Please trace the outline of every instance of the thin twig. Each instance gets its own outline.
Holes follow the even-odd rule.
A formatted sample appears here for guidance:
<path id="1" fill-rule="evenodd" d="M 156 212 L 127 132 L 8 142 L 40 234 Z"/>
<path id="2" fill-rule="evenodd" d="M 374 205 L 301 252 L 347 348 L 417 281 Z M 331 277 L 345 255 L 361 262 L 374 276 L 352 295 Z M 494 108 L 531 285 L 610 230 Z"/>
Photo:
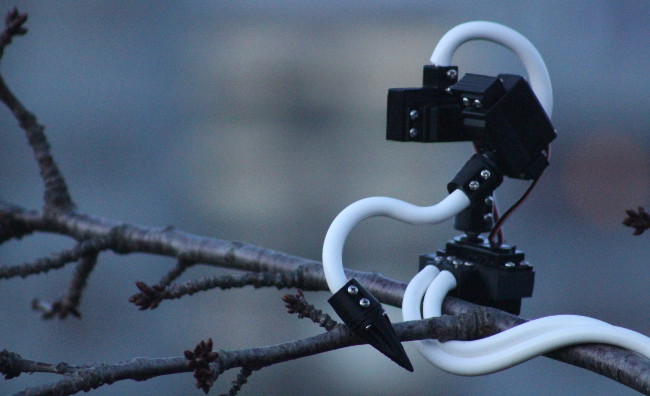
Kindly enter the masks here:
<path id="1" fill-rule="evenodd" d="M 164 275 L 158 283 L 158 285 L 163 286 L 168 286 L 181 275 L 191 266 L 195 263 L 180 259 L 182 260 L 178 260 L 177 265 Z"/>
<path id="2" fill-rule="evenodd" d="M 5 16 L 5 29 L 0 35 L 0 59 L 4 53 L 4 48 L 11 43 L 14 36 L 19 36 L 27 34 L 27 28 L 23 27 L 28 18 L 28 14 L 20 14 L 16 7 Z"/>
<path id="3" fill-rule="evenodd" d="M 248 378 L 253 374 L 253 370 L 246 366 L 241 368 L 240 372 L 232 383 L 231 389 L 229 391 L 227 395 L 225 394 L 219 395 L 222 396 L 236 396 L 241 389 L 243 385 L 248 382 Z"/>
<path id="4" fill-rule="evenodd" d="M 110 248 L 112 242 L 110 237 L 99 237 L 80 242 L 72 248 L 53 254 L 50 257 L 40 258 L 34 261 L 14 266 L 0 266 L 0 279 L 6 279 L 19 276 L 24 278 L 28 276 L 41 273 L 45 273 L 53 269 L 57 269 L 61 268 L 67 264 L 78 260 L 83 257 Z"/>
<path id="5" fill-rule="evenodd" d="M 297 313 L 299 318 L 308 318 L 315 323 L 329 331 L 338 326 L 338 322 L 331 318 L 331 316 L 323 312 L 307 302 L 301 289 L 298 289 L 295 295 L 286 294 L 281 298 L 285 302 L 285 306 L 290 314 Z"/>
<path id="6" fill-rule="evenodd" d="M 43 319 L 50 319 L 57 316 L 61 319 L 65 319 L 70 314 L 78 318 L 82 317 L 78 309 L 81 298 L 82 292 L 86 285 L 88 277 L 94 268 L 97 261 L 98 252 L 94 252 L 82 257 L 77 265 L 72 281 L 67 294 L 53 303 L 48 303 L 35 298 L 32 303 L 32 307 L 36 310 L 41 311 Z"/>
<path id="7" fill-rule="evenodd" d="M 44 126 L 39 124 L 35 115 L 27 110 L 11 91 L 6 84 L 4 80 L 0 74 L 0 100 L 5 103 L 18 121 L 21 128 L 25 131 L 29 144 L 32 149 L 39 168 L 40 174 L 45 184 L 44 201 L 44 211 L 48 212 L 58 210 L 68 212 L 74 210 L 75 206 L 69 193 L 64 179 L 50 152 L 50 147 L 44 132 Z M 2 51 L 14 35 L 27 33 L 22 27 L 27 18 L 26 14 L 20 15 L 16 9 L 7 15 L 7 27 L 0 38 L 4 37 L 4 44 L 0 41 Z"/>
<path id="8" fill-rule="evenodd" d="M 176 284 L 165 287 L 160 284 L 152 286 L 149 286 L 142 282 L 135 282 L 140 292 L 130 297 L 128 301 L 139 307 L 140 310 L 155 309 L 164 300 L 178 299 L 184 296 L 192 295 L 201 291 L 205 291 L 217 288 L 224 290 L 234 288 L 239 288 L 250 285 L 256 288 L 266 287 L 289 288 L 293 287 L 300 282 L 300 270 L 286 273 L 260 272 L 247 272 L 243 274 L 235 275 L 219 275 L 211 277 L 205 277 L 180 284 Z"/>

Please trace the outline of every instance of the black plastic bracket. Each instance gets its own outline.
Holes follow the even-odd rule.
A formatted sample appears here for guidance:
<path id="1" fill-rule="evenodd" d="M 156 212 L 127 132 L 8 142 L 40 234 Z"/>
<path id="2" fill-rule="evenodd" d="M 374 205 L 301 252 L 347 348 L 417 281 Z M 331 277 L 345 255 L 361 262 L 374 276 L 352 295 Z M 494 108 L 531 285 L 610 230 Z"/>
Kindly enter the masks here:
<path id="1" fill-rule="evenodd" d="M 450 294 L 467 301 L 496 308 L 518 315 L 521 307 L 521 299 L 532 296 L 535 274 L 532 267 L 525 259 L 525 254 L 514 246 L 509 246 L 504 244 L 497 248 L 491 247 L 487 242 L 482 240 L 477 244 L 475 240 L 469 241 L 467 236 L 456 238 L 447 243 L 445 249 L 439 250 L 434 254 L 425 254 L 420 256 L 420 270 L 427 265 L 434 265 L 441 270 L 446 270 L 452 273 L 457 281 L 457 286 Z"/>
<path id="2" fill-rule="evenodd" d="M 452 180 L 447 186 L 448 192 L 451 193 L 457 189 L 463 190 L 473 204 L 485 201 L 486 198 L 491 195 L 496 188 L 500 186 L 503 180 L 503 176 L 502 172 L 495 162 L 483 154 L 474 154 Z"/>
<path id="3" fill-rule="evenodd" d="M 548 164 L 544 150 L 557 135 L 545 111 L 525 79 L 518 75 L 502 74 L 495 77 L 472 74 L 467 74 L 457 82 L 458 72 L 456 66 L 440 67 L 430 65 L 424 67 L 423 86 L 419 88 L 393 88 L 388 90 L 386 136 L 389 141 L 437 142 L 473 141 L 481 153 L 493 153 L 493 161 L 497 163 L 505 176 L 527 180 L 538 178 Z"/>
<path id="4" fill-rule="evenodd" d="M 380 302 L 356 280 L 352 277 L 342 288 L 332 295 L 328 301 L 345 324 L 358 336 L 364 339 L 374 347 L 399 365 L 409 371 L 413 371 L 412 365 L 391 323 Z"/>

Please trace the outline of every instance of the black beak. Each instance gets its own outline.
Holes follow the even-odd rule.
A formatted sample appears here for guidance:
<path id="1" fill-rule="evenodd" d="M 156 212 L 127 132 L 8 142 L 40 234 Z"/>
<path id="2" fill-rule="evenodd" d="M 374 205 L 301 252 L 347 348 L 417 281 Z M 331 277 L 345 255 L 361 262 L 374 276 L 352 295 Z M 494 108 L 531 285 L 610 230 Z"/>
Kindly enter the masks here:
<path id="1" fill-rule="evenodd" d="M 366 290 L 353 278 L 347 283 L 328 300 L 338 315 L 351 330 L 358 336 L 364 339 L 375 348 L 396 363 L 410 372 L 415 371 L 387 315 L 378 300 Z"/>

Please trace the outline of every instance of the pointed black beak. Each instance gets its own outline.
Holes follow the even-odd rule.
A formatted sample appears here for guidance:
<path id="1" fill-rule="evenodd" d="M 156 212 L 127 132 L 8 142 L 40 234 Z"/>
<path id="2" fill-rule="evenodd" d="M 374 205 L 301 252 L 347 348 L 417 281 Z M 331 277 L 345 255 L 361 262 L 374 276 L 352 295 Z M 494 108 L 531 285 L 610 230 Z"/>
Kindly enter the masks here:
<path id="1" fill-rule="evenodd" d="M 364 339 L 371 345 L 396 363 L 410 372 L 415 371 L 387 315 L 378 300 L 366 290 L 353 278 L 347 283 L 328 300 L 330 304 L 345 323 L 356 335 Z"/>

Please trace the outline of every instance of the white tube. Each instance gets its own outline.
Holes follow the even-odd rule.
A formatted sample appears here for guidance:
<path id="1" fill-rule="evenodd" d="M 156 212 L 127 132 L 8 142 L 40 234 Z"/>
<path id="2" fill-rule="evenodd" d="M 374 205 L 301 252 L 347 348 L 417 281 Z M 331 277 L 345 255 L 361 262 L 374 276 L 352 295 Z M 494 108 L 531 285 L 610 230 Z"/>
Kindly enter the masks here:
<path id="1" fill-rule="evenodd" d="M 490 337 L 473 341 L 450 341 L 443 343 L 433 340 L 416 341 L 417 350 L 433 364 L 446 371 L 461 375 L 480 375 L 487 374 L 507 368 L 552 350 L 566 346 L 585 343 L 605 343 L 629 349 L 650 358 L 650 338 L 628 329 L 614 326 L 592 318 L 574 315 L 558 315 L 533 320 Z M 424 317 L 440 316 L 442 303 L 447 292 L 453 288 L 456 282 L 451 273 L 444 271 L 440 272 L 426 267 L 408 284 L 403 301 L 403 320 L 421 319 L 420 306 L 424 295 Z"/>
<path id="2" fill-rule="evenodd" d="M 482 39 L 492 41 L 508 48 L 516 54 L 525 66 L 530 80 L 531 87 L 550 119 L 553 109 L 553 97 L 552 86 L 547 68 L 539 52 L 529 40 L 518 32 L 501 24 L 483 21 L 474 21 L 461 24 L 453 28 L 444 35 L 435 48 L 430 60 L 436 66 L 450 66 L 455 52 L 463 43 L 471 40 Z"/>
<path id="3" fill-rule="evenodd" d="M 461 357 L 474 357 L 484 355 L 491 353 L 496 349 L 517 344 L 539 335 L 553 331 L 563 326 L 592 325 L 610 325 L 605 322 L 592 318 L 576 315 L 553 315 L 555 316 L 544 317 L 518 325 L 508 330 L 489 337 L 470 342 L 458 341 L 448 341 L 440 344 L 440 348 L 449 353 Z M 425 312 L 423 317 L 431 317 Z"/>
<path id="4" fill-rule="evenodd" d="M 427 287 L 436 277 L 440 272 L 438 268 L 432 265 L 427 265 L 411 280 L 407 286 L 403 297 L 402 312 L 403 320 L 405 321 L 422 319 L 422 315 L 420 312 L 421 303 L 423 294 Z"/>
<path id="5" fill-rule="evenodd" d="M 615 345 L 635 351 L 646 356 L 650 356 L 650 350 L 647 337 L 627 329 L 609 325 L 593 325 L 587 324 L 560 328 L 530 339 L 509 348 L 498 349 L 487 355 L 464 357 L 453 355 L 440 348 L 441 344 L 432 340 L 423 341 L 418 347 L 421 354 L 428 360 L 443 370 L 460 375 L 484 375 L 505 369 L 555 349 L 575 344 L 590 343 L 603 343 Z"/>
<path id="6" fill-rule="evenodd" d="M 329 228 L 324 241 L 322 258 L 325 277 L 332 293 L 335 293 L 348 282 L 343 268 L 342 258 L 344 243 L 353 228 L 364 219 L 375 216 L 387 216 L 408 223 L 416 225 L 426 225 L 440 223 L 452 217 L 470 205 L 469 199 L 461 189 L 457 189 L 435 206 L 423 207 L 416 206 L 400 200 L 384 197 L 373 197 L 360 200 L 346 207 L 334 220 Z"/>

